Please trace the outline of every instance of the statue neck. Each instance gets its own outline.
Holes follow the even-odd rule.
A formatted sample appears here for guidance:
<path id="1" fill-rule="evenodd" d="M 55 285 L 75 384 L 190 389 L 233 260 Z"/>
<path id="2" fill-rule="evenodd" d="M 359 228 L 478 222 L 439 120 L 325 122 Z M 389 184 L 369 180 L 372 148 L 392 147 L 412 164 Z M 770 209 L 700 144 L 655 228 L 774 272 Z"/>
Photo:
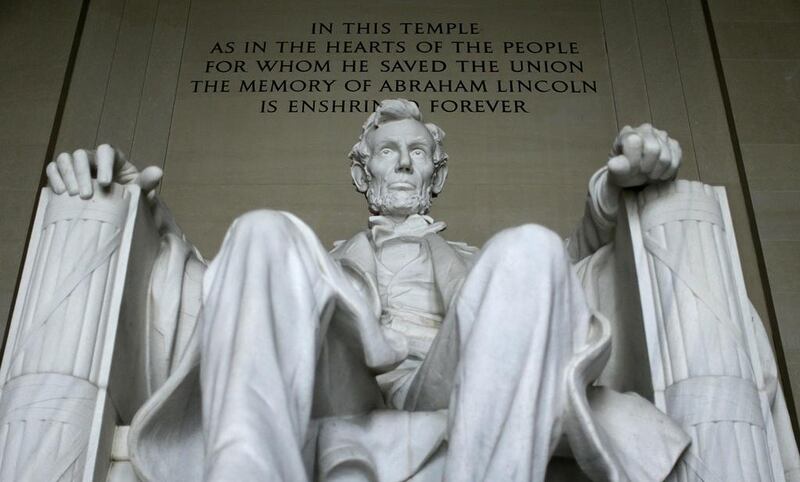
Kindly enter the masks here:
<path id="1" fill-rule="evenodd" d="M 392 221 L 396 225 L 404 223 L 410 216 L 411 215 L 394 215 L 380 214 L 380 216 L 381 216 Z"/>

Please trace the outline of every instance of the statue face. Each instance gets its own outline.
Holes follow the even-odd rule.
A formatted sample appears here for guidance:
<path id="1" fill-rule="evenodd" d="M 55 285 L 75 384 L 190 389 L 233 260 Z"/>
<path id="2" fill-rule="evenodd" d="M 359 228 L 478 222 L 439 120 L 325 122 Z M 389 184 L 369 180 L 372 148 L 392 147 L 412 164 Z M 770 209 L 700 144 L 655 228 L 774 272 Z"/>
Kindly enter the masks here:
<path id="1" fill-rule="evenodd" d="M 366 195 L 370 206 L 370 210 L 378 214 L 392 216 L 407 216 L 413 214 L 427 212 L 430 207 L 432 191 L 434 188 L 436 171 L 433 161 L 435 142 L 429 131 L 422 123 L 412 119 L 404 119 L 383 124 L 368 134 L 366 139 L 372 153 L 366 165 L 371 177 L 368 181 Z"/>

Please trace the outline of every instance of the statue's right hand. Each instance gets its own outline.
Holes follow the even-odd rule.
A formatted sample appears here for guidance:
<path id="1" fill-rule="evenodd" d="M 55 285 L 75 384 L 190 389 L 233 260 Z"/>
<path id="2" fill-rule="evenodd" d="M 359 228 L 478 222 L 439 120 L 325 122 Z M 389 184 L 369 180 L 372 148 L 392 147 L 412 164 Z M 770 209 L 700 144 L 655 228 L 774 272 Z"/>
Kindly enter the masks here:
<path id="1" fill-rule="evenodd" d="M 157 187 L 163 175 L 163 171 L 159 167 L 151 166 L 141 171 L 124 157 L 120 151 L 107 144 L 102 144 L 95 150 L 79 149 L 70 154 L 65 152 L 58 155 L 55 161 L 50 162 L 45 169 L 51 189 L 57 194 L 68 192 L 70 196 L 77 195 L 84 199 L 88 199 L 93 195 L 92 178 L 94 174 L 99 185 L 105 187 L 114 182 L 121 184 L 136 183 L 146 193 Z"/>

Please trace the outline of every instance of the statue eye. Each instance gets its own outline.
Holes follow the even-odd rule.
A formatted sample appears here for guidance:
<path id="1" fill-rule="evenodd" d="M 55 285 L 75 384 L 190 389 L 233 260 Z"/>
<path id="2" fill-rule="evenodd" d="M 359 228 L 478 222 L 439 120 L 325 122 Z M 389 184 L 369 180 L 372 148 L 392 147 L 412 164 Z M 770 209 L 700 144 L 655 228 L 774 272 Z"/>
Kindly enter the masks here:
<path id="1" fill-rule="evenodd" d="M 414 149 L 411 153 L 411 155 L 416 157 L 423 156 L 424 156 L 425 152 L 423 149 L 421 149 L 417 148 L 419 149 Z"/>
<path id="2" fill-rule="evenodd" d="M 384 148 L 380 151 L 382 155 L 387 156 L 391 154 L 392 152 L 392 150 L 388 148 Z"/>

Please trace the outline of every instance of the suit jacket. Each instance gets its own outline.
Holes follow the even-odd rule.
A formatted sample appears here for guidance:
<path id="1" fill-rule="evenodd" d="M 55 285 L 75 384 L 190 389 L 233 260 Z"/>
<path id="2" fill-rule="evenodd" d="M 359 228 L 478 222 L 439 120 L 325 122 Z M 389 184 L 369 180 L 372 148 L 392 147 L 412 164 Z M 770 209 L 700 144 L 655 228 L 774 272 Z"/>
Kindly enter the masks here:
<path id="1" fill-rule="evenodd" d="M 445 306 L 449 307 L 457 291 L 464 279 L 474 258 L 479 250 L 464 243 L 450 242 L 445 240 L 439 234 L 431 233 L 424 237 L 424 246 L 430 250 L 436 284 Z M 380 317 L 380 296 L 377 283 L 377 265 L 375 249 L 370 239 L 369 231 L 364 230 L 358 233 L 347 241 L 337 243 L 330 254 L 348 272 L 355 283 L 370 302 L 377 317 Z"/>

